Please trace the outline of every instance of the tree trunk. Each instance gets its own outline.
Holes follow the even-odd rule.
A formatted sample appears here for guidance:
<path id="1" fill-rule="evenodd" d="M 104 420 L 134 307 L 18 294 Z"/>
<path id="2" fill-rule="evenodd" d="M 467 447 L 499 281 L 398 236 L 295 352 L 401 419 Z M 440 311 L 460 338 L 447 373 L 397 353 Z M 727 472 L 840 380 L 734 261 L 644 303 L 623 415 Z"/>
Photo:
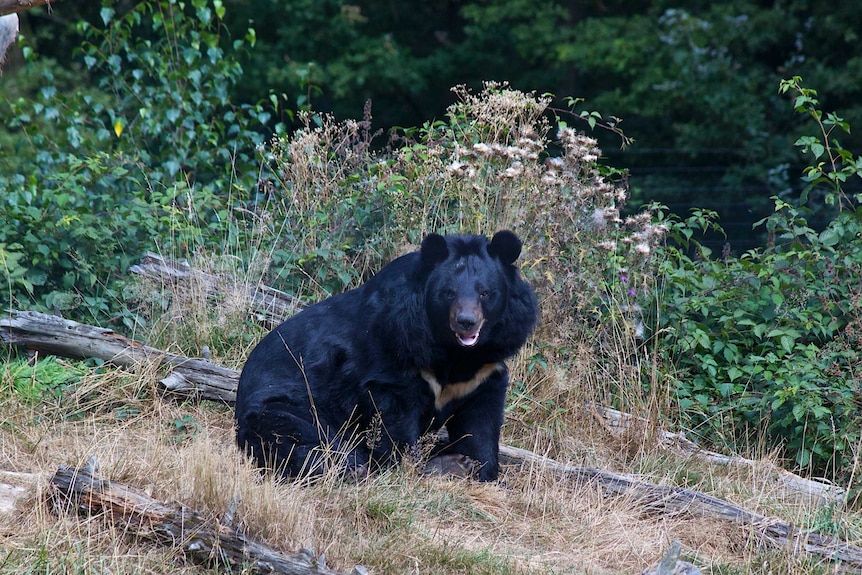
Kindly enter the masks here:
<path id="1" fill-rule="evenodd" d="M 179 261 L 168 259 L 148 251 L 139 264 L 129 267 L 130 272 L 147 279 L 167 285 L 173 290 L 194 286 L 204 291 L 208 298 L 215 298 L 229 290 L 234 291 L 239 290 L 245 297 L 257 321 L 270 330 L 304 307 L 304 303 L 299 299 L 279 290 L 262 284 L 248 285 L 231 277 L 211 274 L 192 268 L 185 260 Z"/>
<path id="2" fill-rule="evenodd" d="M 761 540 L 775 547 L 810 553 L 829 561 L 840 562 L 843 568 L 862 574 L 862 548 L 813 531 L 804 531 L 776 518 L 753 513 L 731 503 L 687 488 L 651 484 L 625 475 L 611 473 L 595 468 L 569 466 L 529 451 L 500 444 L 500 462 L 508 464 L 536 464 L 579 485 L 598 485 L 606 495 L 629 497 L 641 508 L 648 512 L 668 514 L 686 514 L 695 516 L 729 521 L 749 529 Z"/>
<path id="3" fill-rule="evenodd" d="M 674 433 L 659 429 L 648 420 L 594 403 L 587 404 L 587 410 L 595 415 L 609 432 L 618 437 L 631 432 L 636 438 L 649 434 L 656 436 L 658 445 L 682 455 L 688 456 L 709 463 L 719 465 L 741 465 L 753 468 L 761 462 L 737 456 L 730 456 L 704 449 L 689 439 L 682 433 Z M 804 478 L 773 465 L 771 470 L 777 483 L 794 492 L 811 498 L 815 502 L 843 503 L 847 490 L 831 483 Z"/>
<path id="4" fill-rule="evenodd" d="M 608 495 L 631 497 L 648 512 L 691 515 L 730 521 L 750 529 L 761 539 L 779 547 L 789 547 L 796 551 L 803 551 L 844 564 L 862 573 L 862 548 L 844 543 L 834 538 L 814 532 L 803 532 L 780 520 L 751 512 L 726 501 L 687 488 L 650 484 L 629 476 L 607 472 L 594 468 L 569 466 L 529 451 L 500 444 L 500 463 L 515 465 L 539 465 L 579 485 L 596 484 Z M 95 357 L 124 365 L 137 361 L 157 359 L 172 367 L 172 374 L 162 382 L 170 389 L 228 403 L 235 401 L 238 372 L 219 367 L 204 359 L 189 359 L 159 350 L 119 335 L 110 330 L 89 326 L 57 317 L 33 312 L 14 312 L 11 317 L 0 320 L 0 338 L 7 342 L 24 346 L 32 350 L 80 358 Z"/>
<path id="5" fill-rule="evenodd" d="M 51 315 L 34 312 L 12 312 L 11 317 L 0 319 L 0 339 L 8 343 L 22 346 L 31 351 L 82 359 L 96 358 L 119 365 L 128 366 L 147 361 L 157 361 L 170 367 L 172 372 L 170 377 L 163 383 L 168 390 L 212 400 L 231 403 L 235 401 L 239 372 L 218 366 L 206 359 L 188 358 L 150 347 L 136 340 L 132 340 L 110 330 L 87 325 Z"/>
<path id="6" fill-rule="evenodd" d="M 119 527 L 120 531 L 169 546 L 181 548 L 185 555 L 197 563 L 222 565 L 231 568 L 249 567 L 252 573 L 302 575 L 339 575 L 326 566 L 324 559 L 306 551 L 293 555 L 288 555 L 247 537 L 230 525 L 221 524 L 219 520 L 181 506 L 168 506 L 132 488 L 102 479 L 95 475 L 94 463 L 79 469 L 61 465 L 51 480 L 49 496 L 55 510 L 59 513 L 75 510 L 84 516 L 104 515 Z M 363 567 L 356 567 L 352 573 L 356 575 L 368 573 Z"/>

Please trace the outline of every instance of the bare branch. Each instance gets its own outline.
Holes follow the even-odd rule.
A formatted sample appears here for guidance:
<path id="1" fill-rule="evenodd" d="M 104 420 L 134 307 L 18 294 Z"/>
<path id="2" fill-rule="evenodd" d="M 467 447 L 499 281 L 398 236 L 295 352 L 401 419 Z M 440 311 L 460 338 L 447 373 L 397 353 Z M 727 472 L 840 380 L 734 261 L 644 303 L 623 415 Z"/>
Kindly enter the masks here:
<path id="1" fill-rule="evenodd" d="M 51 5 L 54 0 L 0 0 L 0 16 L 16 13 L 47 4 L 50 11 Z"/>

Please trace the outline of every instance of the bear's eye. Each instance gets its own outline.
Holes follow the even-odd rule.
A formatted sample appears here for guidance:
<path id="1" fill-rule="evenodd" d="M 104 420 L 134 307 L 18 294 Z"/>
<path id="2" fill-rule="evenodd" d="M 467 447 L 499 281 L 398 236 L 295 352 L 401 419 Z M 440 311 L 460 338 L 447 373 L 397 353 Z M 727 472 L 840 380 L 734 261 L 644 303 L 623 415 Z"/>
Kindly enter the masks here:
<path id="1" fill-rule="evenodd" d="M 455 291 L 451 289 L 445 289 L 442 293 L 443 298 L 450 301 L 455 299 L 456 295 Z"/>
<path id="2" fill-rule="evenodd" d="M 491 291 L 487 290 L 481 290 L 479 293 L 479 298 L 482 300 L 486 300 L 490 298 L 492 294 L 491 295 Z"/>

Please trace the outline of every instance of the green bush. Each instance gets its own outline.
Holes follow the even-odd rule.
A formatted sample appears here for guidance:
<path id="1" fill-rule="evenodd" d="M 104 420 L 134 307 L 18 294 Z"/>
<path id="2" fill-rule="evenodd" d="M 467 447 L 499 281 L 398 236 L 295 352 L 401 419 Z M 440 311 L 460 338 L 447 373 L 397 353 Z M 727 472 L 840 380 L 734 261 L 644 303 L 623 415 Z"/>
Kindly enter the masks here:
<path id="1" fill-rule="evenodd" d="M 823 115 L 817 108 L 816 93 L 793 80 L 782 84 L 782 91 L 797 92 L 796 109 L 811 116 L 822 130 L 819 138 L 803 137 L 796 143 L 817 162 L 805 172 L 810 184 L 797 207 L 774 197 L 774 213 L 757 224 L 766 227 L 770 241 L 766 249 L 749 251 L 737 257 L 726 251 L 718 259 L 694 239 L 698 233 L 719 230 L 713 213 L 698 211 L 686 220 L 671 219 L 669 225 L 674 243 L 666 248 L 660 272 L 664 279 L 657 333 L 678 367 L 677 392 L 680 412 L 688 424 L 716 443 L 749 450 L 765 439 L 768 446 L 780 446 L 799 468 L 818 473 L 848 472 L 860 440 L 862 377 L 859 349 L 862 312 L 862 215 L 858 198 L 849 198 L 841 185 L 851 175 L 858 174 L 862 162 L 840 146 L 829 128 L 850 129 L 833 114 Z M 842 208 L 823 230 L 817 231 L 808 226 L 806 201 L 816 196 Z M 816 195 L 807 192 L 826 183 Z"/>
<path id="2" fill-rule="evenodd" d="M 120 18 L 106 1 L 101 13 L 105 29 L 82 23 L 80 27 L 87 39 L 79 54 L 96 90 L 85 91 L 74 88 L 74 80 L 46 62 L 40 88 L 30 93 L 18 93 L 9 103 L 4 141 L 13 143 L 13 160 L 0 169 L 0 189 L 4 189 L 0 235 L 0 261 L 9 291 L 3 306 L 65 310 L 68 315 L 99 321 L 121 316 L 130 324 L 132 316 L 124 306 L 121 280 L 129 266 L 147 250 L 158 249 L 182 256 L 197 248 L 242 239 L 227 236 L 225 222 L 255 187 L 258 164 L 255 149 L 261 138 L 251 130 L 252 123 L 269 121 L 262 108 L 234 109 L 226 97 L 242 72 L 235 60 L 226 56 L 219 20 L 225 9 L 219 0 L 197 0 L 188 6 L 175 0 L 144 1 Z M 244 41 L 233 41 L 228 50 L 239 50 Z"/>

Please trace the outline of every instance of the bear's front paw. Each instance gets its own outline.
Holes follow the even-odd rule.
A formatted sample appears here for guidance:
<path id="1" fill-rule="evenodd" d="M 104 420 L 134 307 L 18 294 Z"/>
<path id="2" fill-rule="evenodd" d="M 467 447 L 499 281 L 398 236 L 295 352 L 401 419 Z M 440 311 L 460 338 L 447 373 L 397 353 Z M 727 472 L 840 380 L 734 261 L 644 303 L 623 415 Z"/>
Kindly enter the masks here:
<path id="1" fill-rule="evenodd" d="M 451 476 L 463 478 L 468 477 L 473 477 L 481 466 L 478 462 L 465 455 L 456 453 L 454 454 L 447 454 L 434 457 L 425 464 L 420 472 L 421 475 Z"/>
<path id="2" fill-rule="evenodd" d="M 358 483 L 366 479 L 370 476 L 370 468 L 368 464 L 361 464 L 357 465 L 348 466 L 345 472 L 345 480 L 351 483 Z"/>

